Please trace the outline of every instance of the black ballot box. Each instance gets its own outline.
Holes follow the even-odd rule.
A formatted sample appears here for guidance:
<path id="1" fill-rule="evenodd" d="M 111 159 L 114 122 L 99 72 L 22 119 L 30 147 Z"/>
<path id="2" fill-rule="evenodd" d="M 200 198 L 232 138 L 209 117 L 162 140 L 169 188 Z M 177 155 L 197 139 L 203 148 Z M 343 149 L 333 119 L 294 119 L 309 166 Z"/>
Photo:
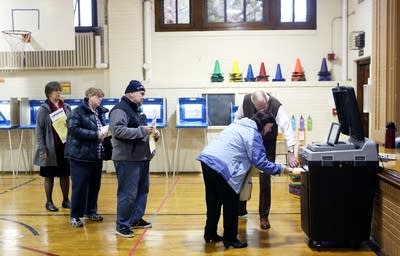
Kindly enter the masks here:
<path id="1" fill-rule="evenodd" d="M 357 248 L 361 242 L 370 240 L 371 220 L 374 195 L 377 183 L 377 174 L 379 169 L 379 165 L 373 151 L 377 147 L 372 144 L 370 149 L 358 149 L 318 151 L 316 152 L 306 148 L 302 149 L 301 158 L 302 165 L 304 170 L 301 175 L 301 190 L 300 194 L 301 216 L 301 226 L 308 239 L 308 244 L 310 247 L 325 246 L 329 246 L 333 244 L 346 244 Z"/>

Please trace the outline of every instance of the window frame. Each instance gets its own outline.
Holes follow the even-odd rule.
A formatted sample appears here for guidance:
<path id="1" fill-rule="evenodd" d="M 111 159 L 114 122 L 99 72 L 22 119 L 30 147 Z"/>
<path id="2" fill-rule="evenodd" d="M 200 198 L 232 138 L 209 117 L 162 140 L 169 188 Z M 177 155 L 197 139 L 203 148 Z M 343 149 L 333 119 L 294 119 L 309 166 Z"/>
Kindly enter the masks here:
<path id="1" fill-rule="evenodd" d="M 92 22 L 92 26 L 75 26 L 75 32 L 91 32 L 98 33 L 100 30 L 99 26 L 98 28 L 97 9 L 97 0 L 91 0 L 91 8 L 92 6 L 91 12 Z M 77 3 L 78 1 L 77 8 L 79 10 L 77 10 L 79 17 L 78 19 L 80 20 L 80 17 L 86 14 L 80 13 L 80 1 L 82 0 L 76 0 Z"/>
<path id="2" fill-rule="evenodd" d="M 316 0 L 307 0 L 307 4 L 309 7 L 307 10 L 307 22 L 278 22 L 280 19 L 280 0 L 264 0 L 264 6 L 263 11 L 266 18 L 263 22 L 243 22 L 231 23 L 227 22 L 223 23 L 205 23 L 207 13 L 206 6 L 206 0 L 190 0 L 191 7 L 190 12 L 191 19 L 189 24 L 164 24 L 163 7 L 163 0 L 155 0 L 155 31 L 158 32 L 181 31 L 202 31 L 225 30 L 294 30 L 299 29 L 316 30 Z"/>

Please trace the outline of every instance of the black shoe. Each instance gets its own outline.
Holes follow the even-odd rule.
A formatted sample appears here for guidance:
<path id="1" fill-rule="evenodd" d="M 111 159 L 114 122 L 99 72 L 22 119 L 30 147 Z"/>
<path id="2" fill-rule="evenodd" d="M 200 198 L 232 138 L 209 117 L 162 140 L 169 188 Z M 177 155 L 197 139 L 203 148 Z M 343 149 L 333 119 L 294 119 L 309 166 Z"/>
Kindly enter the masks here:
<path id="1" fill-rule="evenodd" d="M 95 221 L 101 221 L 103 220 L 103 216 L 100 215 L 96 213 L 89 215 L 85 215 L 84 217 L 90 220 Z"/>
<path id="2" fill-rule="evenodd" d="M 232 246 L 234 248 L 243 248 L 247 247 L 248 244 L 245 242 L 240 242 L 239 240 L 233 241 L 225 241 L 224 239 L 223 243 L 226 249 L 227 249 Z"/>
<path id="3" fill-rule="evenodd" d="M 206 235 L 205 233 L 204 238 L 205 242 L 208 243 L 218 242 L 223 240 L 223 237 L 219 236 L 218 234 L 212 235 Z"/>
<path id="4" fill-rule="evenodd" d="M 62 207 L 65 208 L 66 208 L 70 209 L 71 207 L 71 202 L 68 200 L 64 200 L 62 203 Z"/>
<path id="5" fill-rule="evenodd" d="M 148 222 L 141 218 L 141 219 L 131 225 L 131 228 L 137 229 L 144 228 L 142 229 L 147 228 L 151 228 L 152 226 L 152 224 Z"/>
<path id="6" fill-rule="evenodd" d="M 56 208 L 52 202 L 47 202 L 45 206 L 45 208 L 49 211 L 50 211 L 54 212 L 59 210 L 57 207 Z"/>
<path id="7" fill-rule="evenodd" d="M 128 228 L 124 229 L 120 229 L 118 230 L 117 228 L 116 233 L 118 235 L 126 238 L 130 238 L 134 236 L 134 233 Z"/>
<path id="8" fill-rule="evenodd" d="M 74 227 L 83 227 L 84 224 L 83 223 L 80 219 L 79 217 L 71 217 L 70 220 L 70 224 Z"/>

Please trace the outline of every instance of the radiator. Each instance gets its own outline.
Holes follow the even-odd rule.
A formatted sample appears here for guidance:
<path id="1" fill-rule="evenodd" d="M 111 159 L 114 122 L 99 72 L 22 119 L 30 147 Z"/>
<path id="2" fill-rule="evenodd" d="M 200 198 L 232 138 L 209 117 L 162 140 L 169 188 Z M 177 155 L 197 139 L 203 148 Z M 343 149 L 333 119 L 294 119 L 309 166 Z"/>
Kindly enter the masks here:
<path id="1" fill-rule="evenodd" d="M 75 33 L 75 50 L 65 50 L 43 51 L 8 52 L 0 52 L 0 70 L 5 71 L 32 70 L 43 69 L 58 69 L 91 68 L 95 68 L 95 62 L 94 55 L 95 57 L 94 34 L 91 32 L 87 33 Z"/>

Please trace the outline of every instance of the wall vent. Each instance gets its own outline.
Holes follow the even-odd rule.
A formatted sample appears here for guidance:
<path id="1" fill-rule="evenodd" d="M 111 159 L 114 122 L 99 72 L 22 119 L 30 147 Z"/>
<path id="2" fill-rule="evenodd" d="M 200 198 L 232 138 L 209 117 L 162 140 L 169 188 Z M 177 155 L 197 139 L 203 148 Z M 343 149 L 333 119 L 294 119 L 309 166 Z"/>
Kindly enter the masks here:
<path id="1" fill-rule="evenodd" d="M 0 52 L 0 71 L 6 71 L 31 70 L 46 69 L 72 69 L 95 68 L 94 34 L 91 32 L 86 33 L 75 33 L 75 50 L 38 51 L 12 52 Z"/>

